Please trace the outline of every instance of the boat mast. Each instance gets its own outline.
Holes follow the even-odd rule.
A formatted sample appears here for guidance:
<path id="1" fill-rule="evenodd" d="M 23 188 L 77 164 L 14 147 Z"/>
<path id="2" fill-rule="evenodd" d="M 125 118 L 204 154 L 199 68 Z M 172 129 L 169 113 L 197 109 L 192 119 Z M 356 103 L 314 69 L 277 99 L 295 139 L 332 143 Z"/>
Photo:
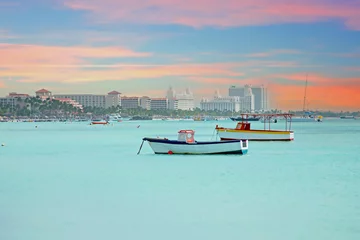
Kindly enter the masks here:
<path id="1" fill-rule="evenodd" d="M 306 99 L 307 90 L 308 78 L 307 80 L 307 75 L 306 73 L 306 78 L 305 91 L 304 95 L 303 108 L 303 114 L 305 114 Z"/>

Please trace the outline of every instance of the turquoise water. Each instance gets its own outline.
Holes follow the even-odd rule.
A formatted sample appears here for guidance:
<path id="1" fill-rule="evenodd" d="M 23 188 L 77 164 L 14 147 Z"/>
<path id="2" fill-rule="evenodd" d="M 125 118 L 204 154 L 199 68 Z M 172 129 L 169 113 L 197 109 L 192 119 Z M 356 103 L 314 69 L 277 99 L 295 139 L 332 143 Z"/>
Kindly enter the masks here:
<path id="1" fill-rule="evenodd" d="M 360 239 L 360 121 L 350 120 L 326 120 L 322 123 L 294 123 L 295 142 L 249 142 L 249 154 L 242 156 L 198 156 L 154 155 L 146 142 L 140 155 L 136 155 L 143 137 L 161 136 L 175 139 L 179 129 L 195 129 L 197 140 L 210 140 L 216 124 L 227 127 L 236 126 L 232 121 L 212 122 L 165 122 L 161 121 L 123 122 L 108 126 L 90 126 L 85 123 L 0 123 L 0 143 L 5 143 L 5 147 L 0 147 L 0 239 L 5 240 L 140 239 L 197 239 L 217 240 L 222 239 L 277 239 L 332 239 L 337 240 Z M 272 126 L 284 127 L 280 122 Z M 260 122 L 252 126 L 263 126 Z"/>

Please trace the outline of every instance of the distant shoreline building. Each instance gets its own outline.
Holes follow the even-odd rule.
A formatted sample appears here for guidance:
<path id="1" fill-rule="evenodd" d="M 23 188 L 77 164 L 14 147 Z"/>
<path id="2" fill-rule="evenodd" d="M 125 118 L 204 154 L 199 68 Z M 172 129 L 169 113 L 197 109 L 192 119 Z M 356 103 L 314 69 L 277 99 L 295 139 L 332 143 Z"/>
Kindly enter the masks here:
<path id="1" fill-rule="evenodd" d="M 212 100 L 209 100 L 205 98 L 202 99 L 200 103 L 200 108 L 201 110 L 210 111 L 225 111 L 238 112 L 240 111 L 242 106 L 241 105 L 240 97 L 236 96 L 231 96 L 223 97 L 218 93 L 220 92 L 216 91 Z"/>
<path id="2" fill-rule="evenodd" d="M 242 111 L 251 112 L 262 112 L 267 111 L 269 107 L 268 100 L 268 93 L 267 88 L 262 85 L 260 86 L 244 85 L 246 86 L 240 87 L 232 86 L 228 89 L 229 93 L 229 96 L 235 96 L 240 97 L 244 107 L 243 107 Z"/>
<path id="3" fill-rule="evenodd" d="M 77 102 L 83 106 L 84 107 L 94 107 L 107 108 L 115 106 L 121 106 L 121 93 L 120 93 L 116 91 L 111 91 L 113 92 L 110 92 L 106 95 L 82 94 L 57 94 L 52 96 L 55 98 L 64 98 L 71 99 Z"/>
<path id="4" fill-rule="evenodd" d="M 195 102 L 193 93 L 192 93 L 188 87 L 185 91 L 185 92 L 177 94 L 176 93 L 170 86 L 166 94 L 166 98 L 168 99 L 168 109 L 177 110 L 188 110 L 193 111 L 195 107 Z"/>

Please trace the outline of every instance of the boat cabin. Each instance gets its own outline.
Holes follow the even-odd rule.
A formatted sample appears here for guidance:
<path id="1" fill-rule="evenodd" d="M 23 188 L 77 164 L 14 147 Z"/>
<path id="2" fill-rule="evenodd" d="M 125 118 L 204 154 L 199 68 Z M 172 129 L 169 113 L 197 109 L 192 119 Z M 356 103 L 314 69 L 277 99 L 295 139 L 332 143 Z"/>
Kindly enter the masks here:
<path id="1" fill-rule="evenodd" d="M 250 130 L 250 123 L 238 122 L 236 128 L 238 130 Z"/>
<path id="2" fill-rule="evenodd" d="M 178 133 L 178 141 L 181 141 L 189 143 L 193 143 L 195 142 L 194 137 L 195 132 L 192 130 L 180 130 Z"/>

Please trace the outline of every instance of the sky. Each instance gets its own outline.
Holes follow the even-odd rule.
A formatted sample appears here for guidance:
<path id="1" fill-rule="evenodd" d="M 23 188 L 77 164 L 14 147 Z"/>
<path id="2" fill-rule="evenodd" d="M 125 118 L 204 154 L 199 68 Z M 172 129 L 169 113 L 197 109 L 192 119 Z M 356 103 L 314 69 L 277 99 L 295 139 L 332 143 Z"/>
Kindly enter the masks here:
<path id="1" fill-rule="evenodd" d="M 267 86 L 269 92 L 271 109 L 302 110 L 306 77 L 308 82 L 306 107 L 313 110 L 360 111 L 360 0 L 167 0 L 0 0 L 0 96 L 5 96 L 10 92 L 34 94 L 38 89 L 45 88 L 55 93 L 82 93 L 105 94 L 115 89 L 125 96 L 137 96 L 164 97 L 170 85 L 179 93 L 189 87 L 199 101 L 202 97 L 212 98 L 217 89 L 225 97 L 231 85 L 242 86 L 246 84 Z"/>

